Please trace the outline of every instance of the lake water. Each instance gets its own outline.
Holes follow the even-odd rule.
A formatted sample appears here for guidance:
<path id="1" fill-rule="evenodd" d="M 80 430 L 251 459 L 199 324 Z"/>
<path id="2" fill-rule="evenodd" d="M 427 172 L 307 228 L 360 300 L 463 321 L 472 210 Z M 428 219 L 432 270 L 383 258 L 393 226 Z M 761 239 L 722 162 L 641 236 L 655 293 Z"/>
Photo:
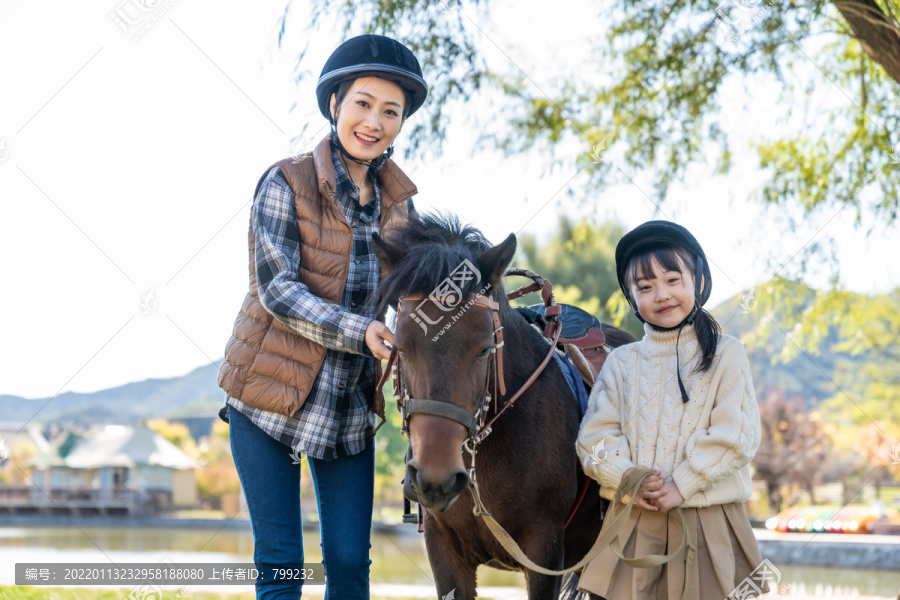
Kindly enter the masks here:
<path id="1" fill-rule="evenodd" d="M 158 562 L 167 559 L 173 562 L 252 562 L 253 540 L 249 530 L 178 529 L 154 528 L 0 527 L 0 583 L 12 584 L 14 580 L 14 563 L 22 562 Z M 900 593 L 900 573 L 886 571 L 780 566 L 783 577 L 782 583 L 790 583 L 793 589 L 803 590 L 810 595 L 826 597 L 830 589 L 841 589 L 841 598 L 855 595 L 894 598 Z M 425 551 L 423 535 L 414 534 L 414 526 L 410 526 L 409 533 L 386 532 L 373 534 L 371 579 L 373 583 L 388 583 L 433 585 L 432 574 Z M 478 581 L 481 586 L 524 587 L 524 580 L 520 574 L 488 569 L 479 571 Z M 321 561 L 318 533 L 313 531 L 304 531 L 304 547 L 307 562 Z"/>

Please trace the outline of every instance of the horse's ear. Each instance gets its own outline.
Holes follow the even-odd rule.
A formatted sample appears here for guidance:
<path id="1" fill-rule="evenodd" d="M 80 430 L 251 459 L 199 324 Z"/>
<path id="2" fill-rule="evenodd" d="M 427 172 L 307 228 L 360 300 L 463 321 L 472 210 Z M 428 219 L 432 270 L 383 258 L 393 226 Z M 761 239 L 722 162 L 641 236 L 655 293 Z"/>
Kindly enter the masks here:
<path id="1" fill-rule="evenodd" d="M 490 283 L 492 288 L 499 289 L 504 274 L 508 268 L 514 256 L 517 246 L 517 240 L 515 234 L 510 234 L 502 243 L 487 250 L 481 254 L 478 260 L 479 265 L 482 271 L 482 277 L 486 278 Z"/>
<path id="2" fill-rule="evenodd" d="M 374 251 L 379 260 L 382 276 L 384 276 L 392 271 L 395 267 L 407 254 L 401 247 L 392 244 L 388 242 L 377 233 L 373 233 L 372 238 L 374 245 Z"/>

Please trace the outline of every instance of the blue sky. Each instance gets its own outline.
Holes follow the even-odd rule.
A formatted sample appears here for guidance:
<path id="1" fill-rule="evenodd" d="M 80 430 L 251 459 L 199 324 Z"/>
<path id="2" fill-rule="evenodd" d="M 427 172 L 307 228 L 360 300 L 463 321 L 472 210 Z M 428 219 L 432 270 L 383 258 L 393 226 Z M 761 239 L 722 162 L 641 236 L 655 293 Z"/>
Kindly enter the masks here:
<path id="1" fill-rule="evenodd" d="M 11 57 L 0 64 L 0 245 L 7 277 L 2 324 L 0 393 L 42 398 L 63 391 L 92 391 L 150 377 L 173 377 L 220 358 L 248 283 L 246 239 L 252 190 L 266 167 L 291 153 L 292 142 L 307 123 L 315 130 L 326 125 L 314 106 L 312 81 L 295 82 L 295 55 L 307 39 L 305 3 L 296 3 L 282 48 L 276 46 L 275 27 L 284 3 L 182 0 L 159 1 L 154 12 L 126 34 L 115 20 L 138 16 L 132 0 L 0 4 L 0 56 Z M 786 261 L 816 236 L 836 235 L 841 273 L 850 289 L 864 293 L 890 290 L 900 282 L 900 267 L 871 257 L 896 253 L 882 231 L 870 239 L 853 227 L 851 214 L 816 214 L 786 237 L 781 216 L 747 200 L 763 179 L 748 144 L 784 111 L 770 83 L 760 80 L 750 86 L 750 96 L 736 83 L 723 97 L 722 113 L 735 143 L 736 170 L 727 177 L 711 177 L 703 167 L 692 172 L 687 184 L 675 186 L 660 213 L 641 191 L 650 189 L 639 175 L 622 172 L 619 183 L 581 203 L 560 192 L 583 183 L 570 168 L 549 170 L 540 152 L 511 157 L 473 145 L 478 132 L 462 127 L 452 128 L 442 156 L 398 161 L 419 187 L 418 208 L 455 211 L 497 243 L 511 232 L 550 236 L 561 214 L 619 220 L 628 229 L 650 218 L 673 218 L 693 230 L 716 266 L 712 305 L 768 280 L 773 272 L 766 259 Z M 507 0 L 496 4 L 489 20 L 463 2 L 461 8 L 483 31 L 478 39 L 491 67 L 526 73 L 534 86 L 550 85 L 563 55 L 574 70 L 591 52 L 586 40 L 602 26 L 588 2 L 575 2 L 564 12 L 549 13 Z M 315 73 L 342 37 L 328 21 L 315 36 L 307 68 Z M 452 123 L 472 109 L 489 118 L 492 104 L 483 99 L 451 110 Z M 839 90 L 820 88 L 824 102 L 844 102 Z M 814 269 L 813 283 L 824 284 L 829 269 Z"/>

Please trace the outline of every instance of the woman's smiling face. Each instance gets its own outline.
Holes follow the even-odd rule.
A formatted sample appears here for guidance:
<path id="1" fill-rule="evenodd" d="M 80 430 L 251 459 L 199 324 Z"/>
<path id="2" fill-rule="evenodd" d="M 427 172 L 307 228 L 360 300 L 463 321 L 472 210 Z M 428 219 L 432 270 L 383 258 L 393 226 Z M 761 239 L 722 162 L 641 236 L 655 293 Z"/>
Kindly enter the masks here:
<path id="1" fill-rule="evenodd" d="M 341 144 L 349 154 L 363 160 L 371 160 L 377 158 L 388 149 L 400 131 L 403 121 L 402 116 L 406 99 L 405 91 L 394 82 L 376 77 L 363 77 L 355 80 L 347 92 L 337 113 L 336 129 Z M 333 94 L 331 101 L 331 109 L 334 114 L 336 100 Z"/>

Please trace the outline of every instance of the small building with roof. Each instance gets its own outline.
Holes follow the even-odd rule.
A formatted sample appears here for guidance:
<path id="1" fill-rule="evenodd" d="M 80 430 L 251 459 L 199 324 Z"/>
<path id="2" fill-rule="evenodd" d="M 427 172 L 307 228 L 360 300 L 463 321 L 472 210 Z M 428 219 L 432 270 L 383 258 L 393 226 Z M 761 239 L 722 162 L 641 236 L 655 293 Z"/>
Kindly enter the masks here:
<path id="1" fill-rule="evenodd" d="M 0 511 L 7 510 L 18 514 L 33 513 L 120 514 L 151 513 L 163 509 L 196 507 L 198 503 L 196 471 L 201 465 L 163 436 L 145 427 L 108 425 L 83 431 L 63 430 L 44 449 L 25 461 L 21 468 L 30 470 L 31 485 L 0 486 Z"/>

